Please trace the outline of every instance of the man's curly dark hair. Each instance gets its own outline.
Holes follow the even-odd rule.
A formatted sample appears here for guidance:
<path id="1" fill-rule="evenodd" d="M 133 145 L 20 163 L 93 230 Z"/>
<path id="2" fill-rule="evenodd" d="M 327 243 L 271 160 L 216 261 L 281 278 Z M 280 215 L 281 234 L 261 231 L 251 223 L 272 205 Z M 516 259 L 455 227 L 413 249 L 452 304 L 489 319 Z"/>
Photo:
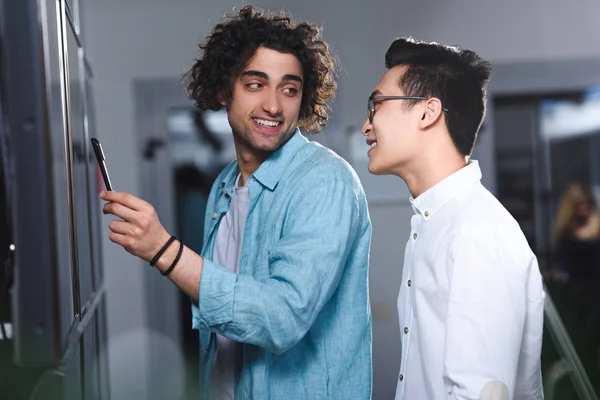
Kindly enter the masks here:
<path id="1" fill-rule="evenodd" d="M 330 105 L 337 87 L 335 58 L 329 53 L 329 46 L 322 38 L 322 30 L 320 26 L 304 22 L 295 24 L 288 14 L 267 14 L 248 5 L 242 8 L 237 14 L 227 16 L 213 28 L 205 43 L 199 46 L 204 54 L 184 76 L 188 95 L 201 110 L 219 110 L 223 108 L 221 100 L 230 103 L 232 86 L 256 51 L 260 47 L 294 55 L 302 65 L 304 77 L 302 99 L 299 115 L 299 126 L 305 134 L 317 133 L 326 125 L 330 110 Z"/>

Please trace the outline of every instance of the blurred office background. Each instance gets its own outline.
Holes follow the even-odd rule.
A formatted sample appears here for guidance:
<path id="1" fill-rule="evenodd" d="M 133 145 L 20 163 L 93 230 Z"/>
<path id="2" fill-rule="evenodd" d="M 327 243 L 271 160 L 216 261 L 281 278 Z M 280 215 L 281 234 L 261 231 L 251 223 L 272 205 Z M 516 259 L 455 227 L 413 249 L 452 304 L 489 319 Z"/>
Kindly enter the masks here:
<path id="1" fill-rule="evenodd" d="M 229 126 L 224 112 L 196 112 L 179 82 L 199 54 L 197 48 L 223 13 L 242 6 L 246 1 L 150 0 L 0 0 L 0 166 L 1 170 L 0 303 L 0 399 L 197 399 L 197 334 L 191 328 L 188 299 L 149 266 L 108 241 L 108 217 L 102 216 L 97 193 L 102 186 L 88 138 L 97 137 L 102 142 L 114 189 L 138 195 L 154 205 L 164 225 L 193 249 L 201 248 L 204 203 L 213 178 L 235 155 Z M 600 186 L 600 3 L 592 0 L 566 1 L 372 1 L 260 0 L 250 4 L 266 9 L 287 9 L 297 17 L 324 25 L 324 36 L 342 63 L 340 83 L 329 126 L 314 139 L 332 148 L 350 162 L 357 171 L 367 193 L 374 228 L 370 276 L 373 323 L 373 399 L 393 399 L 400 362 L 400 342 L 396 308 L 404 249 L 412 215 L 407 188 L 399 179 L 371 176 L 367 170 L 367 146 L 359 130 L 366 117 L 366 100 L 384 71 L 384 52 L 396 37 L 407 36 L 467 47 L 493 62 L 494 72 L 489 91 L 488 112 L 473 156 L 483 168 L 483 182 L 518 220 L 539 260 L 546 284 L 546 320 L 542 358 L 546 399 L 597 399 L 600 388 L 600 218 L 596 207 Z"/>

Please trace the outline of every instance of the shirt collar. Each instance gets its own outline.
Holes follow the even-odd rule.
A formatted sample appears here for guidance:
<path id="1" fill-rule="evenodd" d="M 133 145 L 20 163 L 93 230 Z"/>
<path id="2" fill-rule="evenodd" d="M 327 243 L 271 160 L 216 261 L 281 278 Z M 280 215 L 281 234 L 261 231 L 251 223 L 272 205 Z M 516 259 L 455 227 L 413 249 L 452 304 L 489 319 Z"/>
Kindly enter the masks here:
<path id="1" fill-rule="evenodd" d="M 281 178 L 285 169 L 290 163 L 302 146 L 308 142 L 297 127 L 291 137 L 277 150 L 266 159 L 252 175 L 257 180 L 263 185 L 271 190 L 273 190 Z M 233 187 L 236 178 L 240 171 L 236 160 L 235 165 L 228 173 L 224 175 L 222 180 L 218 186 Z"/>
<path id="2" fill-rule="evenodd" d="M 470 186 L 481 180 L 482 174 L 477 160 L 471 160 L 467 165 L 435 185 L 420 195 L 416 198 L 410 198 L 410 202 L 415 213 L 419 213 L 423 216 L 425 220 L 429 219 L 445 206 L 448 202 L 461 193 Z"/>

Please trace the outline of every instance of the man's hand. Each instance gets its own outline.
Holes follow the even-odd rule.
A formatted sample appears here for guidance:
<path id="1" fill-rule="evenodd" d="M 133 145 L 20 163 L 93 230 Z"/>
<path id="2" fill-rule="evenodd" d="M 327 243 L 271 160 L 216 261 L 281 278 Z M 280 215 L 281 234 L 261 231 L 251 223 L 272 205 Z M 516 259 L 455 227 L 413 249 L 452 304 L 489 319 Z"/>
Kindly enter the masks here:
<path id="1" fill-rule="evenodd" d="M 111 231 L 109 235 L 111 241 L 122 246 L 131 254 L 147 261 L 151 260 L 162 247 L 169 240 L 170 236 L 160 222 L 157 213 L 152 205 L 128 193 L 111 191 L 105 191 L 100 194 L 100 198 L 108 202 L 103 208 L 103 214 L 111 214 L 121 218 L 122 220 L 110 220 L 109 227 Z"/>

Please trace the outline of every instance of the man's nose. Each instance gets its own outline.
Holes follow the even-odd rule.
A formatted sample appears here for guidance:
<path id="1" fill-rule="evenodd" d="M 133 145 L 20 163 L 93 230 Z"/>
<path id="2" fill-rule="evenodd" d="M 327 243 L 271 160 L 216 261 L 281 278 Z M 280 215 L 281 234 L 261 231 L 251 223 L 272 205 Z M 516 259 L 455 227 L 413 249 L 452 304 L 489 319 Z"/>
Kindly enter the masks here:
<path id="1" fill-rule="evenodd" d="M 276 92 L 269 91 L 264 98 L 262 106 L 263 110 L 270 114 L 272 116 L 278 115 L 282 112 L 282 108 L 281 103 L 279 96 Z"/>
<path id="2" fill-rule="evenodd" d="M 368 136 L 372 129 L 372 123 L 367 119 L 363 125 L 361 129 L 361 133 L 365 136 Z"/>

